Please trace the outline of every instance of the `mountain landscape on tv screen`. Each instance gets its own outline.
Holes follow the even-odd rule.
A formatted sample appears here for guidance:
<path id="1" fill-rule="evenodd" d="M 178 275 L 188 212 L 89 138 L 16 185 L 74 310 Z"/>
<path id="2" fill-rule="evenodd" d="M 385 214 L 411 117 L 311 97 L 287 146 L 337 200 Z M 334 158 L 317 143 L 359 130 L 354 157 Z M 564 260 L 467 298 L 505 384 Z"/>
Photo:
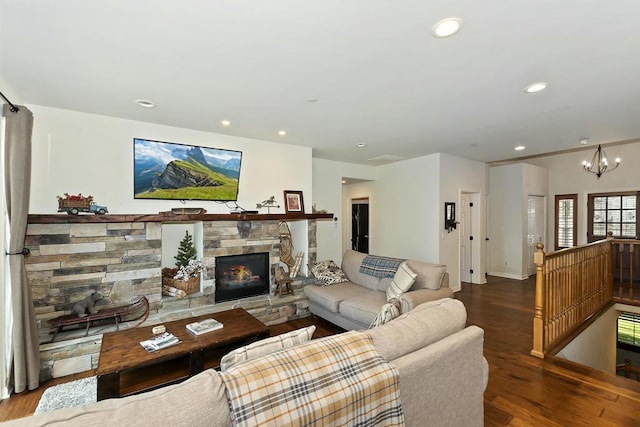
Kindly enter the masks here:
<path id="1" fill-rule="evenodd" d="M 237 198 L 242 152 L 227 150 L 177 144 L 139 139 L 134 139 L 134 198 L 139 199 L 205 200 L 235 201 Z"/>

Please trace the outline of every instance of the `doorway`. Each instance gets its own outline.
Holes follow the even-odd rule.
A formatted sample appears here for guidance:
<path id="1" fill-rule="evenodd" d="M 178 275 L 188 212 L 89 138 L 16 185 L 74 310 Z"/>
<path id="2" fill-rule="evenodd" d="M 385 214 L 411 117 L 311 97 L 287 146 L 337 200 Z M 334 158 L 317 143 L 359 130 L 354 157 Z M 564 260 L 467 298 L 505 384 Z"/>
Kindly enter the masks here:
<path id="1" fill-rule="evenodd" d="M 481 223 L 481 194 L 477 192 L 460 191 L 460 203 L 458 220 L 459 240 L 459 281 L 467 283 L 478 284 L 487 283 L 481 269 L 482 250 L 481 239 L 482 230 Z"/>
<path id="2" fill-rule="evenodd" d="M 369 253 L 369 198 L 358 198 L 356 199 L 352 199 L 351 206 L 351 223 L 352 221 L 351 249 L 364 253 Z"/>
<path id="3" fill-rule="evenodd" d="M 530 276 L 536 274 L 536 266 L 533 260 L 536 244 L 542 241 L 545 231 L 545 214 L 546 196 L 541 196 L 529 195 L 528 200 L 527 219 L 528 217 L 527 234 L 527 254 L 528 258 L 526 263 L 527 269 L 527 274 Z"/>
<path id="4" fill-rule="evenodd" d="M 473 234 L 471 216 L 471 212 L 473 208 L 473 204 L 469 192 L 461 194 L 459 214 L 460 230 L 459 236 L 460 242 L 460 278 L 461 282 L 472 283 L 473 261 L 473 257 L 472 244 Z"/>

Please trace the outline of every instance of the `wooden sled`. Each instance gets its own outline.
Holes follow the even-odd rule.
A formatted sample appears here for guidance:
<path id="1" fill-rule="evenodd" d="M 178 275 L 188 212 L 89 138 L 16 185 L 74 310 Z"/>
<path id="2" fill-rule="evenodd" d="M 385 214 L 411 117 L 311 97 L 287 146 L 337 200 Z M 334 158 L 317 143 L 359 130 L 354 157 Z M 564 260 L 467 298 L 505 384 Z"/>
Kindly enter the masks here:
<path id="1" fill-rule="evenodd" d="M 141 319 L 134 327 L 141 325 L 148 317 L 149 313 L 149 303 L 146 297 L 142 296 L 131 304 L 125 306 L 113 307 L 100 310 L 94 314 L 90 314 L 84 317 L 80 317 L 76 314 L 65 315 L 49 320 L 49 325 L 56 329 L 51 340 L 52 343 L 65 326 L 77 325 L 86 323 L 85 337 L 94 321 L 114 318 L 116 327 L 119 331 L 119 325 L 123 320 L 130 321 Z M 129 316 L 135 316 L 130 319 L 125 319 Z"/>

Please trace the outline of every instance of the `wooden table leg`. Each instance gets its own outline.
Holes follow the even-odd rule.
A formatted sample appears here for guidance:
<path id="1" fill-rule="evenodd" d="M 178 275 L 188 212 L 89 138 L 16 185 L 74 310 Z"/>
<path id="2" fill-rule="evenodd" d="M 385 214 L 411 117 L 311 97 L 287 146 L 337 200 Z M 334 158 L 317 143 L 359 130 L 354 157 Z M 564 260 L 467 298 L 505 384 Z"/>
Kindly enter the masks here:
<path id="1" fill-rule="evenodd" d="M 99 375 L 97 378 L 97 401 L 99 401 L 115 397 L 120 397 L 120 372 L 116 372 L 111 374 Z"/>

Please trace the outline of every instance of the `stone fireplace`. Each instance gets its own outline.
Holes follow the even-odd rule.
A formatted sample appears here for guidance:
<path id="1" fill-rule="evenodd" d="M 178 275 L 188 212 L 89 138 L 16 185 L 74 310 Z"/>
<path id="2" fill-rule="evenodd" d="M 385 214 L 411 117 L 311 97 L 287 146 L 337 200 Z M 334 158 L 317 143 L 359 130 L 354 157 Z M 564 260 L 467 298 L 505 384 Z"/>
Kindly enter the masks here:
<path id="1" fill-rule="evenodd" d="M 265 252 L 260 253 L 224 256 L 215 257 L 215 301 L 216 303 L 261 295 L 268 295 L 270 291 L 269 268 L 269 253 Z"/>
<path id="2" fill-rule="evenodd" d="M 104 295 L 106 304 L 123 305 L 140 296 L 146 296 L 150 303 L 150 315 L 145 326 L 192 316 L 211 313 L 241 306 L 268 326 L 308 315 L 308 304 L 301 289 L 313 280 L 299 275 L 292 283 L 294 294 L 274 298 L 276 286 L 274 282 L 275 271 L 280 261 L 279 226 L 280 220 L 287 220 L 297 241 L 296 249 L 307 252 L 308 261 L 316 261 L 316 220 L 320 215 L 214 215 L 108 215 L 102 216 L 30 215 L 25 246 L 30 249 L 32 255 L 26 258 L 27 272 L 40 334 L 43 379 L 62 376 L 96 367 L 102 334 L 94 331 L 88 337 L 76 336 L 64 340 L 64 336 L 50 344 L 51 330 L 47 321 L 68 313 L 72 305 L 94 289 Z M 163 225 L 178 222 L 197 223 L 201 241 L 203 270 L 201 291 L 180 299 L 162 295 L 161 273 Z M 214 295 L 220 279 L 216 280 L 217 260 L 240 255 L 252 255 L 258 253 L 266 254 L 267 273 L 253 274 L 263 277 L 267 289 L 254 296 L 235 295 L 224 301 Z"/>

